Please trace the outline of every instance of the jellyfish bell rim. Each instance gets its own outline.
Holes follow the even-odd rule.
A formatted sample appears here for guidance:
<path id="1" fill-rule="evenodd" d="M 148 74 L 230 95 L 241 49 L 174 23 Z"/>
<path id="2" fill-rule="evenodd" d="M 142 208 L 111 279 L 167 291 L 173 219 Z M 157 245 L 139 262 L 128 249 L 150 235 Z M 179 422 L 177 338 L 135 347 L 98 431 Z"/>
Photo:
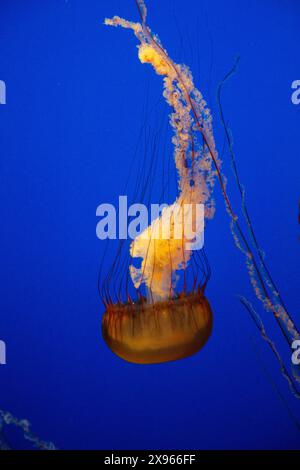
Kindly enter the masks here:
<path id="1" fill-rule="evenodd" d="M 193 355 L 199 352 L 207 342 L 212 332 L 213 320 L 212 310 L 208 301 L 202 292 L 187 294 L 182 294 L 178 297 L 163 301 L 153 303 L 148 303 L 141 298 L 139 302 L 117 303 L 108 305 L 102 319 L 102 336 L 109 349 L 116 355 L 127 362 L 138 364 L 155 364 L 179 360 Z"/>

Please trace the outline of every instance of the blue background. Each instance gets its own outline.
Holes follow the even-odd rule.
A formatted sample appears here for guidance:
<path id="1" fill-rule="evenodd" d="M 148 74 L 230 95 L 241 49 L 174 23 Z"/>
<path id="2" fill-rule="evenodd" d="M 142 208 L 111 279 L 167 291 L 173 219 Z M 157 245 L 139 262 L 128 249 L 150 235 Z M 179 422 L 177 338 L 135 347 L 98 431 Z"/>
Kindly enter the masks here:
<path id="1" fill-rule="evenodd" d="M 205 244 L 212 271 L 212 278 L 207 289 L 215 319 L 213 335 L 205 347 L 197 356 L 177 362 L 152 366 L 139 366 L 123 362 L 108 350 L 101 337 L 100 327 L 103 308 L 97 292 L 97 275 L 104 244 L 95 237 L 96 207 L 103 202 L 114 202 L 120 193 L 138 137 L 146 100 L 157 109 L 151 125 L 155 128 L 158 114 L 168 112 L 161 97 L 161 80 L 150 68 L 139 63 L 136 53 L 137 40 L 130 31 L 110 29 L 102 24 L 104 17 L 116 14 L 134 20 L 139 19 L 133 0 L 0 1 L 1 23 L 0 78 L 7 84 L 7 104 L 0 107 L 0 203 L 1 207 L 0 280 L 0 338 L 7 343 L 7 365 L 0 368 L 1 399 L 0 407 L 32 422 L 33 431 L 63 449 L 216 448 L 300 448 L 299 434 L 287 411 L 286 403 L 300 419 L 299 402 L 291 396 L 274 360 L 248 315 L 236 298 L 236 294 L 252 295 L 242 258 L 233 245 L 228 221 L 219 187 L 215 191 L 217 210 L 215 217 L 207 226 Z M 299 321 L 299 228 L 298 224 L 299 168 L 299 107 L 291 103 L 291 83 L 299 78 L 299 3 L 295 0 L 185 0 L 148 0 L 148 23 L 159 35 L 173 60 L 191 65 L 197 87 L 202 90 L 213 112 L 217 145 L 221 150 L 224 140 L 216 105 L 216 87 L 233 64 L 238 53 L 241 57 L 239 69 L 224 91 L 223 106 L 233 134 L 240 171 L 259 240 L 267 253 L 267 260 L 290 310 Z M 269 330 L 279 342 L 283 354 L 289 362 L 288 352 L 269 314 L 261 312 Z M 238 202 L 226 150 L 223 171 L 229 178 L 229 188 L 236 206 Z M 16 448 L 27 447 L 18 433 L 10 436 Z M 265 372 L 264 366 L 286 400 L 284 404 Z M 110 264 L 111 256 L 108 252 L 105 262 Z"/>

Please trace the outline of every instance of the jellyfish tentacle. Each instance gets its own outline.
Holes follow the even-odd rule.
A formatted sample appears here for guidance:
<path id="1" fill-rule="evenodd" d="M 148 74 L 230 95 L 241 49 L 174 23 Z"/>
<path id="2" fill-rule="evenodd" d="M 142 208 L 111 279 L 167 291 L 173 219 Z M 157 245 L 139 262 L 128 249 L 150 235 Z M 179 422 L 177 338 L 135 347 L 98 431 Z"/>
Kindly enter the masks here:
<path id="1" fill-rule="evenodd" d="M 14 426 L 20 429 L 23 433 L 24 439 L 28 440 L 35 447 L 41 450 L 57 450 L 56 446 L 51 442 L 43 441 L 39 437 L 32 433 L 31 426 L 30 422 L 26 419 L 19 419 L 14 416 L 9 412 L 0 409 L 0 432 L 4 426 Z M 6 450 L 10 450 L 10 446 L 4 442 L 3 445 L 6 446 Z M 0 447 L 2 444 L 0 435 Z"/>
<path id="2" fill-rule="evenodd" d="M 294 396 L 298 399 L 300 399 L 300 393 L 295 384 L 293 379 L 289 373 L 280 354 L 277 349 L 275 343 L 271 340 L 266 331 L 263 323 L 260 317 L 254 308 L 250 301 L 243 296 L 238 296 L 241 303 L 247 310 L 255 325 L 258 329 L 263 339 L 267 344 L 276 358 L 280 367 L 281 374 L 287 381 L 291 391 Z"/>
<path id="3" fill-rule="evenodd" d="M 227 124 L 226 123 L 222 105 L 221 102 L 221 95 L 223 87 L 236 71 L 241 57 L 237 57 L 235 64 L 232 68 L 220 83 L 218 87 L 217 98 L 221 120 L 225 133 L 228 144 L 231 161 L 235 178 L 241 198 L 244 218 L 255 249 L 257 253 L 259 261 L 265 281 L 269 288 L 274 302 L 278 299 L 282 307 L 285 311 L 290 321 L 294 324 L 294 322 L 291 316 L 288 312 L 284 302 L 276 285 L 265 260 L 265 255 L 259 244 L 252 222 L 246 202 L 245 190 L 241 182 L 238 171 L 235 154 L 233 148 L 233 143 L 231 134 Z M 297 335 L 298 332 L 294 330 L 293 334 Z"/>
<path id="4" fill-rule="evenodd" d="M 144 1 L 142 0 L 135 0 L 136 2 L 137 7 L 143 24 L 145 24 L 146 23 L 147 11 L 146 5 Z"/>

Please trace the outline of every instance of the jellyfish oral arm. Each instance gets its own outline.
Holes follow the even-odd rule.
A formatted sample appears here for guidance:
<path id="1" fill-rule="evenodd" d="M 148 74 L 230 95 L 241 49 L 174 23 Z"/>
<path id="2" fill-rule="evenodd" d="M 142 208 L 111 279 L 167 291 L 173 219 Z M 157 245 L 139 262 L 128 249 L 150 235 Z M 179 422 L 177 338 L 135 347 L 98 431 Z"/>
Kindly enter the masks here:
<path id="1" fill-rule="evenodd" d="M 212 131 L 211 114 L 200 92 L 195 88 L 190 70 L 185 66 L 174 64 L 156 38 L 145 24 L 146 14 L 143 2 L 138 2 L 139 10 L 142 14 L 143 24 L 135 23 L 123 19 L 117 16 L 105 20 L 106 25 L 123 27 L 132 29 L 139 40 L 138 55 L 141 62 L 151 64 L 156 73 L 164 77 L 164 97 L 173 110 L 170 120 L 174 133 L 173 141 L 175 162 L 178 174 L 178 182 L 179 196 L 173 205 L 169 207 L 169 211 L 176 205 L 184 207 L 196 204 L 205 204 L 205 213 L 206 219 L 212 217 L 214 212 L 214 204 L 211 197 L 216 173 L 213 169 L 209 151 L 213 152 L 213 156 L 218 169 L 220 164 L 215 147 Z M 154 298 L 166 299 L 173 291 L 176 281 L 175 271 L 187 268 L 191 252 L 185 245 L 187 238 L 183 229 L 180 237 L 176 239 L 172 236 L 168 239 L 153 240 L 152 233 L 155 228 L 155 224 L 160 224 L 164 227 L 164 222 L 161 217 L 145 230 L 131 245 L 131 257 L 141 257 L 143 261 L 140 269 L 131 266 L 130 271 L 133 282 L 137 288 L 142 282 L 153 292 Z M 201 146 L 197 143 L 197 131 L 195 126 L 200 124 L 198 115 L 201 115 L 201 131 L 206 130 L 205 139 L 209 145 Z M 203 239 L 198 229 L 198 241 L 200 246 Z M 189 219 L 193 217 L 190 209 L 187 215 Z M 171 266 L 171 270 L 167 266 Z"/>

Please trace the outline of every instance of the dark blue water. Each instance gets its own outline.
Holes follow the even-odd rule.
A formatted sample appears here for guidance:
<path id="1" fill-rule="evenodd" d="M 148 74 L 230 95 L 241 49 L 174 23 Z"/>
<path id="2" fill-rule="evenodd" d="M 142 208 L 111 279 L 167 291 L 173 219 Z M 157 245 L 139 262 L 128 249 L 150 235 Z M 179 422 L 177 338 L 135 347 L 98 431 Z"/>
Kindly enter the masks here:
<path id="1" fill-rule="evenodd" d="M 146 100 L 158 110 L 152 119 L 154 128 L 162 112 L 169 113 L 161 98 L 161 81 L 148 66 L 141 66 L 136 55 L 137 41 L 130 31 L 109 29 L 102 24 L 104 17 L 116 14 L 138 21 L 134 0 L 2 1 L 0 6 L 1 20 L 0 79 L 7 83 L 7 104 L 0 107 L 1 170 L 0 175 L 1 230 L 0 337 L 7 344 L 7 364 L 0 369 L 1 396 L 0 408 L 31 421 L 33 431 L 44 439 L 53 441 L 59 448 L 85 449 L 168 448 L 300 448 L 300 435 L 287 410 L 287 404 L 300 420 L 300 403 L 292 397 L 275 361 L 236 295 L 244 294 L 253 299 L 243 260 L 233 243 L 220 189 L 216 186 L 217 215 L 206 227 L 205 246 L 213 274 L 206 292 L 213 308 L 215 323 L 211 339 L 198 355 L 181 361 L 153 366 L 139 366 L 123 362 L 108 350 L 101 337 L 101 317 L 104 311 L 97 290 L 97 276 L 104 244 L 95 237 L 96 207 L 103 202 L 114 202 L 122 190 L 129 163 L 137 142 Z M 223 106 L 233 134 L 240 175 L 246 187 L 248 203 L 259 240 L 267 255 L 267 261 L 291 312 L 299 320 L 299 230 L 298 224 L 300 107 L 291 103 L 291 83 L 299 78 L 299 3 L 295 0 L 228 1 L 216 0 L 148 0 L 149 22 L 174 60 L 191 66 L 196 84 L 203 92 L 213 112 L 217 145 L 221 152 L 224 140 L 216 103 L 217 85 L 232 66 L 238 53 L 241 57 L 239 69 L 224 90 Z M 289 362 L 289 353 L 270 315 L 260 310 L 269 332 L 274 336 L 285 359 Z M 223 170 L 229 177 L 229 189 L 236 204 L 238 199 L 226 150 Z M 16 448 L 27 447 L 19 436 L 10 436 Z M 110 264 L 109 250 L 105 262 Z"/>

